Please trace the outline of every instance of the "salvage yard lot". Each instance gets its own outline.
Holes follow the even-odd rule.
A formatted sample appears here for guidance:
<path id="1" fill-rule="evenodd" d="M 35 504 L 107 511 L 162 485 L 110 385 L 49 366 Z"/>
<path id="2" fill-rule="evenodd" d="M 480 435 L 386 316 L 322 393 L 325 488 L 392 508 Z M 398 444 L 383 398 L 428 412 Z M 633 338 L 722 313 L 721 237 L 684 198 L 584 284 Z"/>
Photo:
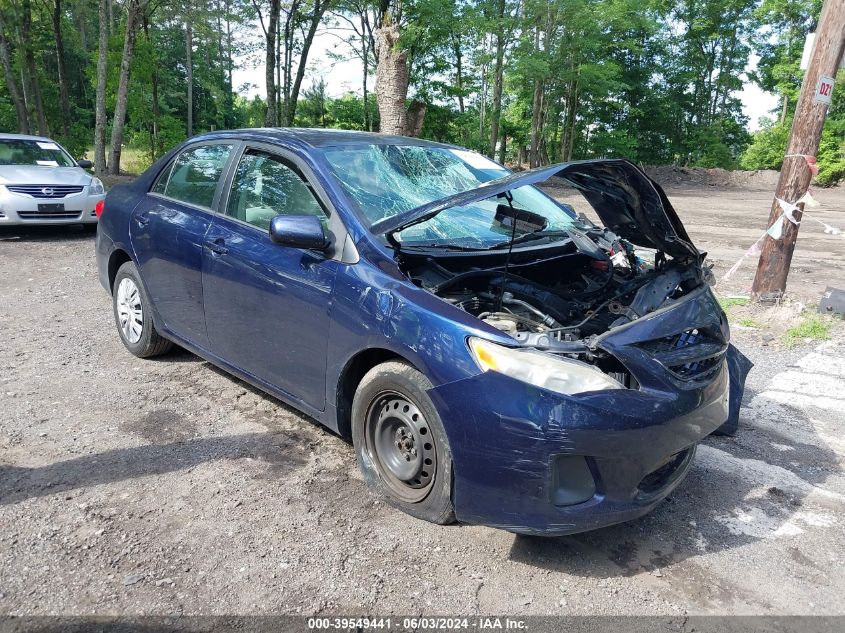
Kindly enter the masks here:
<path id="1" fill-rule="evenodd" d="M 641 520 L 596 532 L 557 539 L 526 537 L 475 526 L 438 527 L 419 521 L 375 501 L 360 478 L 351 446 L 300 414 L 184 351 L 143 362 L 122 347 L 114 327 L 109 298 L 99 285 L 94 265 L 92 233 L 73 229 L 3 230 L 0 240 L 0 614 L 30 614 L 497 613 L 508 614 L 844 614 L 845 513 L 845 345 L 836 329 L 830 342 L 804 342 L 789 350 L 775 342 L 762 346 L 757 331 L 737 330 L 734 342 L 757 364 L 749 377 L 738 437 L 708 439 L 700 449 L 689 477 L 655 512 Z M 719 277 L 765 229 L 770 192 L 760 187 L 722 189 L 698 184 L 667 189 L 694 241 L 714 258 Z M 817 301 L 825 285 L 845 285 L 845 241 L 806 221 L 798 242 L 791 286 L 803 301 Z M 816 192 L 824 205 L 812 214 L 841 229 L 845 197 L 841 190 Z M 755 262 L 749 259 L 724 292 L 742 292 L 749 285 Z"/>

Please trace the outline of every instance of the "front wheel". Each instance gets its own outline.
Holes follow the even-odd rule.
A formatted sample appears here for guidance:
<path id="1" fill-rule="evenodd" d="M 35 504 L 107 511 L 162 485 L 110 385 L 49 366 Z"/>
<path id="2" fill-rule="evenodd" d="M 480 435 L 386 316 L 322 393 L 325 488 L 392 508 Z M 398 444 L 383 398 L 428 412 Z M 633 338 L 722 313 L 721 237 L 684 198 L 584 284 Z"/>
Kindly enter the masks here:
<path id="1" fill-rule="evenodd" d="M 113 288 L 113 307 L 115 320 L 121 340 L 127 349 L 134 355 L 141 358 L 147 358 L 165 353 L 172 347 L 172 343 L 157 332 L 153 323 L 151 306 L 136 267 L 133 262 L 126 262 L 119 269 L 115 277 Z"/>
<path id="2" fill-rule="evenodd" d="M 377 366 L 364 376 L 354 396 L 352 408 L 352 435 L 359 465 L 370 488 L 392 505 L 416 517 L 438 524 L 446 524 L 455 521 L 451 497 L 452 477 L 451 453 L 441 420 L 427 392 L 432 386 L 426 377 L 414 368 L 402 362 L 391 361 Z"/>

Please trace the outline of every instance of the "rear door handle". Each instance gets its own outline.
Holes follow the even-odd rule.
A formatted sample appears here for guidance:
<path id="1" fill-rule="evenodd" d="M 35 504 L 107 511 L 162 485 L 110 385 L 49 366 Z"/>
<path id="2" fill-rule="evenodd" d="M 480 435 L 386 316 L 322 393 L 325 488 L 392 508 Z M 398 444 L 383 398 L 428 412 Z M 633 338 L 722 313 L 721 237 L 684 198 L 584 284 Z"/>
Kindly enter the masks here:
<path id="1" fill-rule="evenodd" d="M 145 226 L 150 223 L 150 218 L 146 212 L 142 212 L 135 215 L 136 222 L 141 226 Z"/>
<path id="2" fill-rule="evenodd" d="M 213 241 L 207 241 L 205 244 L 208 249 L 213 253 L 219 255 L 223 255 L 229 252 L 229 249 L 225 245 L 225 240 L 222 238 L 218 238 Z"/>

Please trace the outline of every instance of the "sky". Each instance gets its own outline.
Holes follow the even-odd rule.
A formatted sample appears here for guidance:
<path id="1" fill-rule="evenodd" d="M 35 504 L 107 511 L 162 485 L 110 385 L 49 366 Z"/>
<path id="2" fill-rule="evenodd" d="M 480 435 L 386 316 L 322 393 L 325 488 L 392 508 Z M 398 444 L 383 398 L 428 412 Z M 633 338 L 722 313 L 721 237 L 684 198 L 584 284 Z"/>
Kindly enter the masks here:
<path id="1" fill-rule="evenodd" d="M 328 52 L 348 56 L 348 48 L 341 39 L 346 36 L 346 32 L 340 29 L 330 29 L 317 35 L 312 46 L 308 71 L 302 87 L 307 88 L 314 77 L 322 76 L 326 81 L 328 94 L 335 98 L 351 91 L 361 95 L 362 74 L 361 63 L 357 58 L 338 62 L 329 57 Z M 759 121 L 761 117 L 771 116 L 771 111 L 779 105 L 775 95 L 763 91 L 753 82 L 746 80 L 743 90 L 738 95 L 743 105 L 743 111 L 749 120 L 748 127 L 751 132 L 760 128 Z M 243 93 L 249 97 L 256 95 L 264 96 L 264 64 L 263 55 L 259 58 L 241 58 L 233 74 L 233 84 L 237 90 L 244 84 L 250 85 Z M 753 71 L 756 66 L 757 58 L 753 56 L 746 73 Z M 367 89 L 373 90 L 374 77 L 370 76 Z"/>

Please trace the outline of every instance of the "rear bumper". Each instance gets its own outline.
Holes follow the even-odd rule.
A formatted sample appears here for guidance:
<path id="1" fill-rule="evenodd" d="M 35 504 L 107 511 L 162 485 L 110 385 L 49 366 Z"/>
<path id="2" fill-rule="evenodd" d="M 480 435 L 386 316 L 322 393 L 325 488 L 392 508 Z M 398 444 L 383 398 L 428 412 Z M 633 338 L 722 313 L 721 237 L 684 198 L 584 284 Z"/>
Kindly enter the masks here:
<path id="1" fill-rule="evenodd" d="M 454 502 L 457 519 L 465 522 L 483 524 L 520 533 L 556 536 L 591 530 L 637 518 L 650 511 L 682 481 L 690 466 L 698 442 L 722 425 L 729 416 L 729 370 L 726 362 L 710 383 L 701 389 L 672 393 L 648 393 L 638 390 L 601 392 L 586 396 L 566 397 L 530 386 L 493 371 L 438 387 L 429 391 L 443 418 L 454 460 Z M 585 462 L 594 486 L 592 492 L 579 480 L 573 497 L 567 468 L 561 464 Z"/>
<path id="2" fill-rule="evenodd" d="M 97 195 L 89 195 L 87 186 L 79 193 L 66 196 L 62 198 L 34 198 L 28 195 L 9 192 L 5 187 L 0 187 L 0 226 L 7 225 L 57 225 L 87 223 L 96 223 L 98 219 L 94 211 L 96 203 L 105 198 L 105 194 Z M 38 207 L 45 204 L 52 204 L 63 205 L 63 209 L 44 210 Z"/>

